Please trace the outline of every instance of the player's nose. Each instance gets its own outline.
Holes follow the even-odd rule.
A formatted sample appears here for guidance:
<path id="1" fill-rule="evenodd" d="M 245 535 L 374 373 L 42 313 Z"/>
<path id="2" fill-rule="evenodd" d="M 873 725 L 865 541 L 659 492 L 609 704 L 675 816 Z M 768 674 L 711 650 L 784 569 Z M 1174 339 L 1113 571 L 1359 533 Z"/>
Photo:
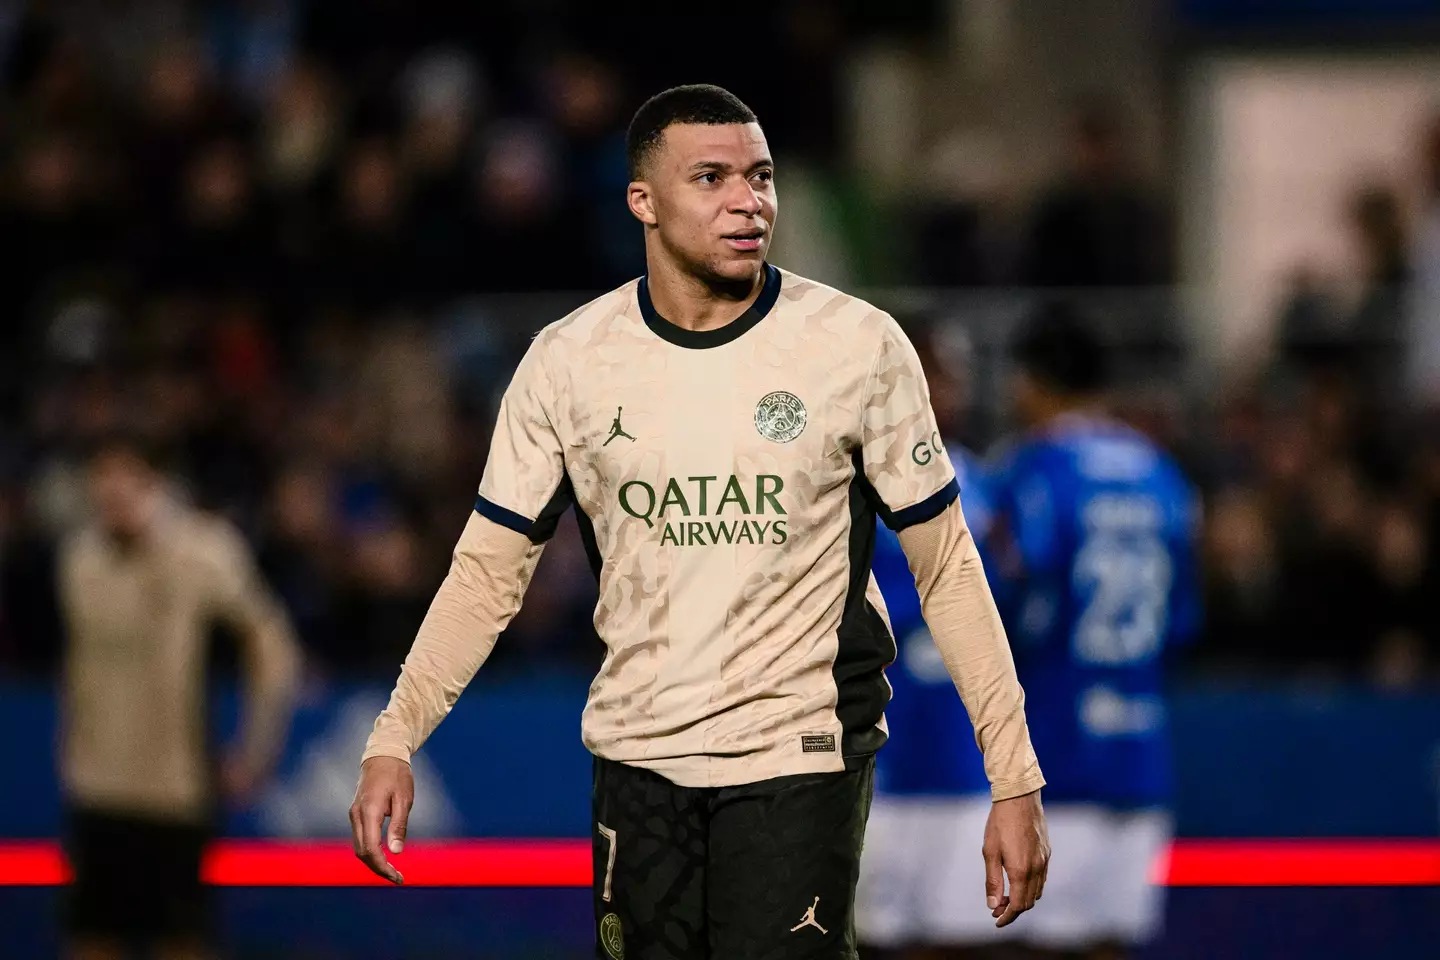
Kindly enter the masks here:
<path id="1" fill-rule="evenodd" d="M 744 181 L 735 188 L 732 192 L 729 206 L 730 212 L 751 217 L 757 216 L 763 208 L 759 194 L 748 181 Z"/>

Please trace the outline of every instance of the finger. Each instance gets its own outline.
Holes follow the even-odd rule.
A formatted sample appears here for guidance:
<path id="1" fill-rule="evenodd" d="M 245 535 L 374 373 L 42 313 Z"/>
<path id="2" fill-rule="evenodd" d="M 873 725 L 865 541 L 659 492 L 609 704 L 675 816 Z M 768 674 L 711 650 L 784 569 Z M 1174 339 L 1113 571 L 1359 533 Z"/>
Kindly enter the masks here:
<path id="1" fill-rule="evenodd" d="M 388 799 L 379 803 L 362 803 L 360 810 L 360 849 L 356 852 L 360 858 L 374 873 L 396 884 L 403 882 L 402 875 L 386 860 L 382 843 L 382 827 L 385 816 L 394 800 Z"/>
<path id="2" fill-rule="evenodd" d="M 986 904 L 994 916 L 998 916 L 1004 899 L 1004 879 L 1002 862 L 999 853 L 984 849 L 983 854 L 985 865 L 985 884 Z"/>
<path id="3" fill-rule="evenodd" d="M 379 853 L 382 849 L 382 825 L 391 805 L 391 799 L 387 796 L 384 800 L 363 805 L 361 810 L 362 816 L 363 850 L 367 855 Z"/>
<path id="4" fill-rule="evenodd" d="M 365 852 L 363 822 L 360 804 L 358 800 L 350 807 L 349 816 L 352 832 L 352 848 L 355 855 L 360 858 Z"/>
<path id="5" fill-rule="evenodd" d="M 383 852 L 378 850 L 365 854 L 361 859 L 371 871 L 397 886 L 403 884 L 403 877 L 396 868 L 387 861 Z"/>
<path id="6" fill-rule="evenodd" d="M 1038 868 L 1032 867 L 1020 873 L 1020 880 L 1011 884 L 1011 897 L 1012 903 L 1018 902 L 1020 912 L 1026 911 L 1034 907 L 1038 882 Z"/>
<path id="7" fill-rule="evenodd" d="M 381 851 L 376 851 L 366 854 L 359 859 L 375 874 L 392 883 L 398 885 L 403 884 L 403 877 L 394 866 L 389 863 Z"/>
<path id="8" fill-rule="evenodd" d="M 1019 915 L 1032 907 L 1034 902 L 1033 895 L 1033 879 L 1028 872 L 1016 871 L 1010 878 L 1010 889 L 1009 904 L 996 923 L 997 928 L 1006 926 L 1013 922 Z"/>
<path id="9" fill-rule="evenodd" d="M 392 804 L 388 834 L 388 849 L 393 854 L 398 854 L 403 851 L 407 828 L 408 818 L 413 800 L 402 796 L 395 798 Z"/>

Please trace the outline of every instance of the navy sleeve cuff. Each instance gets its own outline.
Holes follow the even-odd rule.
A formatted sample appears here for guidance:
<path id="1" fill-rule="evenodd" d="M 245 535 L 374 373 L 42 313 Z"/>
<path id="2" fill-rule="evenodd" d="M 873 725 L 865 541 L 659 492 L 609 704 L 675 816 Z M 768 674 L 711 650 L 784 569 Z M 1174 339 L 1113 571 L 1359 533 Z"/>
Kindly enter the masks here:
<path id="1" fill-rule="evenodd" d="M 889 529 L 898 532 L 909 527 L 932 519 L 944 512 L 959 497 L 959 482 L 953 478 L 946 486 L 936 493 L 913 505 L 897 511 L 892 511 L 881 515 Z"/>
<path id="2" fill-rule="evenodd" d="M 529 537 L 535 521 L 498 505 L 481 496 L 476 499 L 474 506 L 475 512 L 492 521 Z"/>

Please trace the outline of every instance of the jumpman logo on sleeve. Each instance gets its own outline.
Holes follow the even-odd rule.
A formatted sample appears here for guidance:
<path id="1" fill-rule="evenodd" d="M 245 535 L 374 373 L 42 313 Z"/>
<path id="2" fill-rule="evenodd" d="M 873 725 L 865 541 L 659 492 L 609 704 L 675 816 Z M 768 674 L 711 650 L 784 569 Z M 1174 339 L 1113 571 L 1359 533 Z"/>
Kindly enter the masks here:
<path id="1" fill-rule="evenodd" d="M 623 406 L 617 408 L 617 414 L 613 422 L 609 436 L 602 446 L 606 446 L 615 439 L 622 437 L 634 441 L 636 438 L 624 431 L 621 422 L 621 414 L 623 411 Z"/>

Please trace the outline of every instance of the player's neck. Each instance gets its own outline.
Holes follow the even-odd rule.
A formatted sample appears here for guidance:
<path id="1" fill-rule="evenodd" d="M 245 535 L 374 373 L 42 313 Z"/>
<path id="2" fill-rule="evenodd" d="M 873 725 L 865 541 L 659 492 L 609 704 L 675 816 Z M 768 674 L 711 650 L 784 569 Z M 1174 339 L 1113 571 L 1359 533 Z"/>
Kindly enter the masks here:
<path id="1" fill-rule="evenodd" d="M 647 283 L 650 299 L 655 311 L 669 323 L 686 330 L 703 331 L 719 329 L 741 317 L 757 299 L 764 288 L 765 272 L 762 266 L 753 279 L 734 283 L 718 283 L 697 277 L 664 258 L 651 256 L 648 260 Z"/>

